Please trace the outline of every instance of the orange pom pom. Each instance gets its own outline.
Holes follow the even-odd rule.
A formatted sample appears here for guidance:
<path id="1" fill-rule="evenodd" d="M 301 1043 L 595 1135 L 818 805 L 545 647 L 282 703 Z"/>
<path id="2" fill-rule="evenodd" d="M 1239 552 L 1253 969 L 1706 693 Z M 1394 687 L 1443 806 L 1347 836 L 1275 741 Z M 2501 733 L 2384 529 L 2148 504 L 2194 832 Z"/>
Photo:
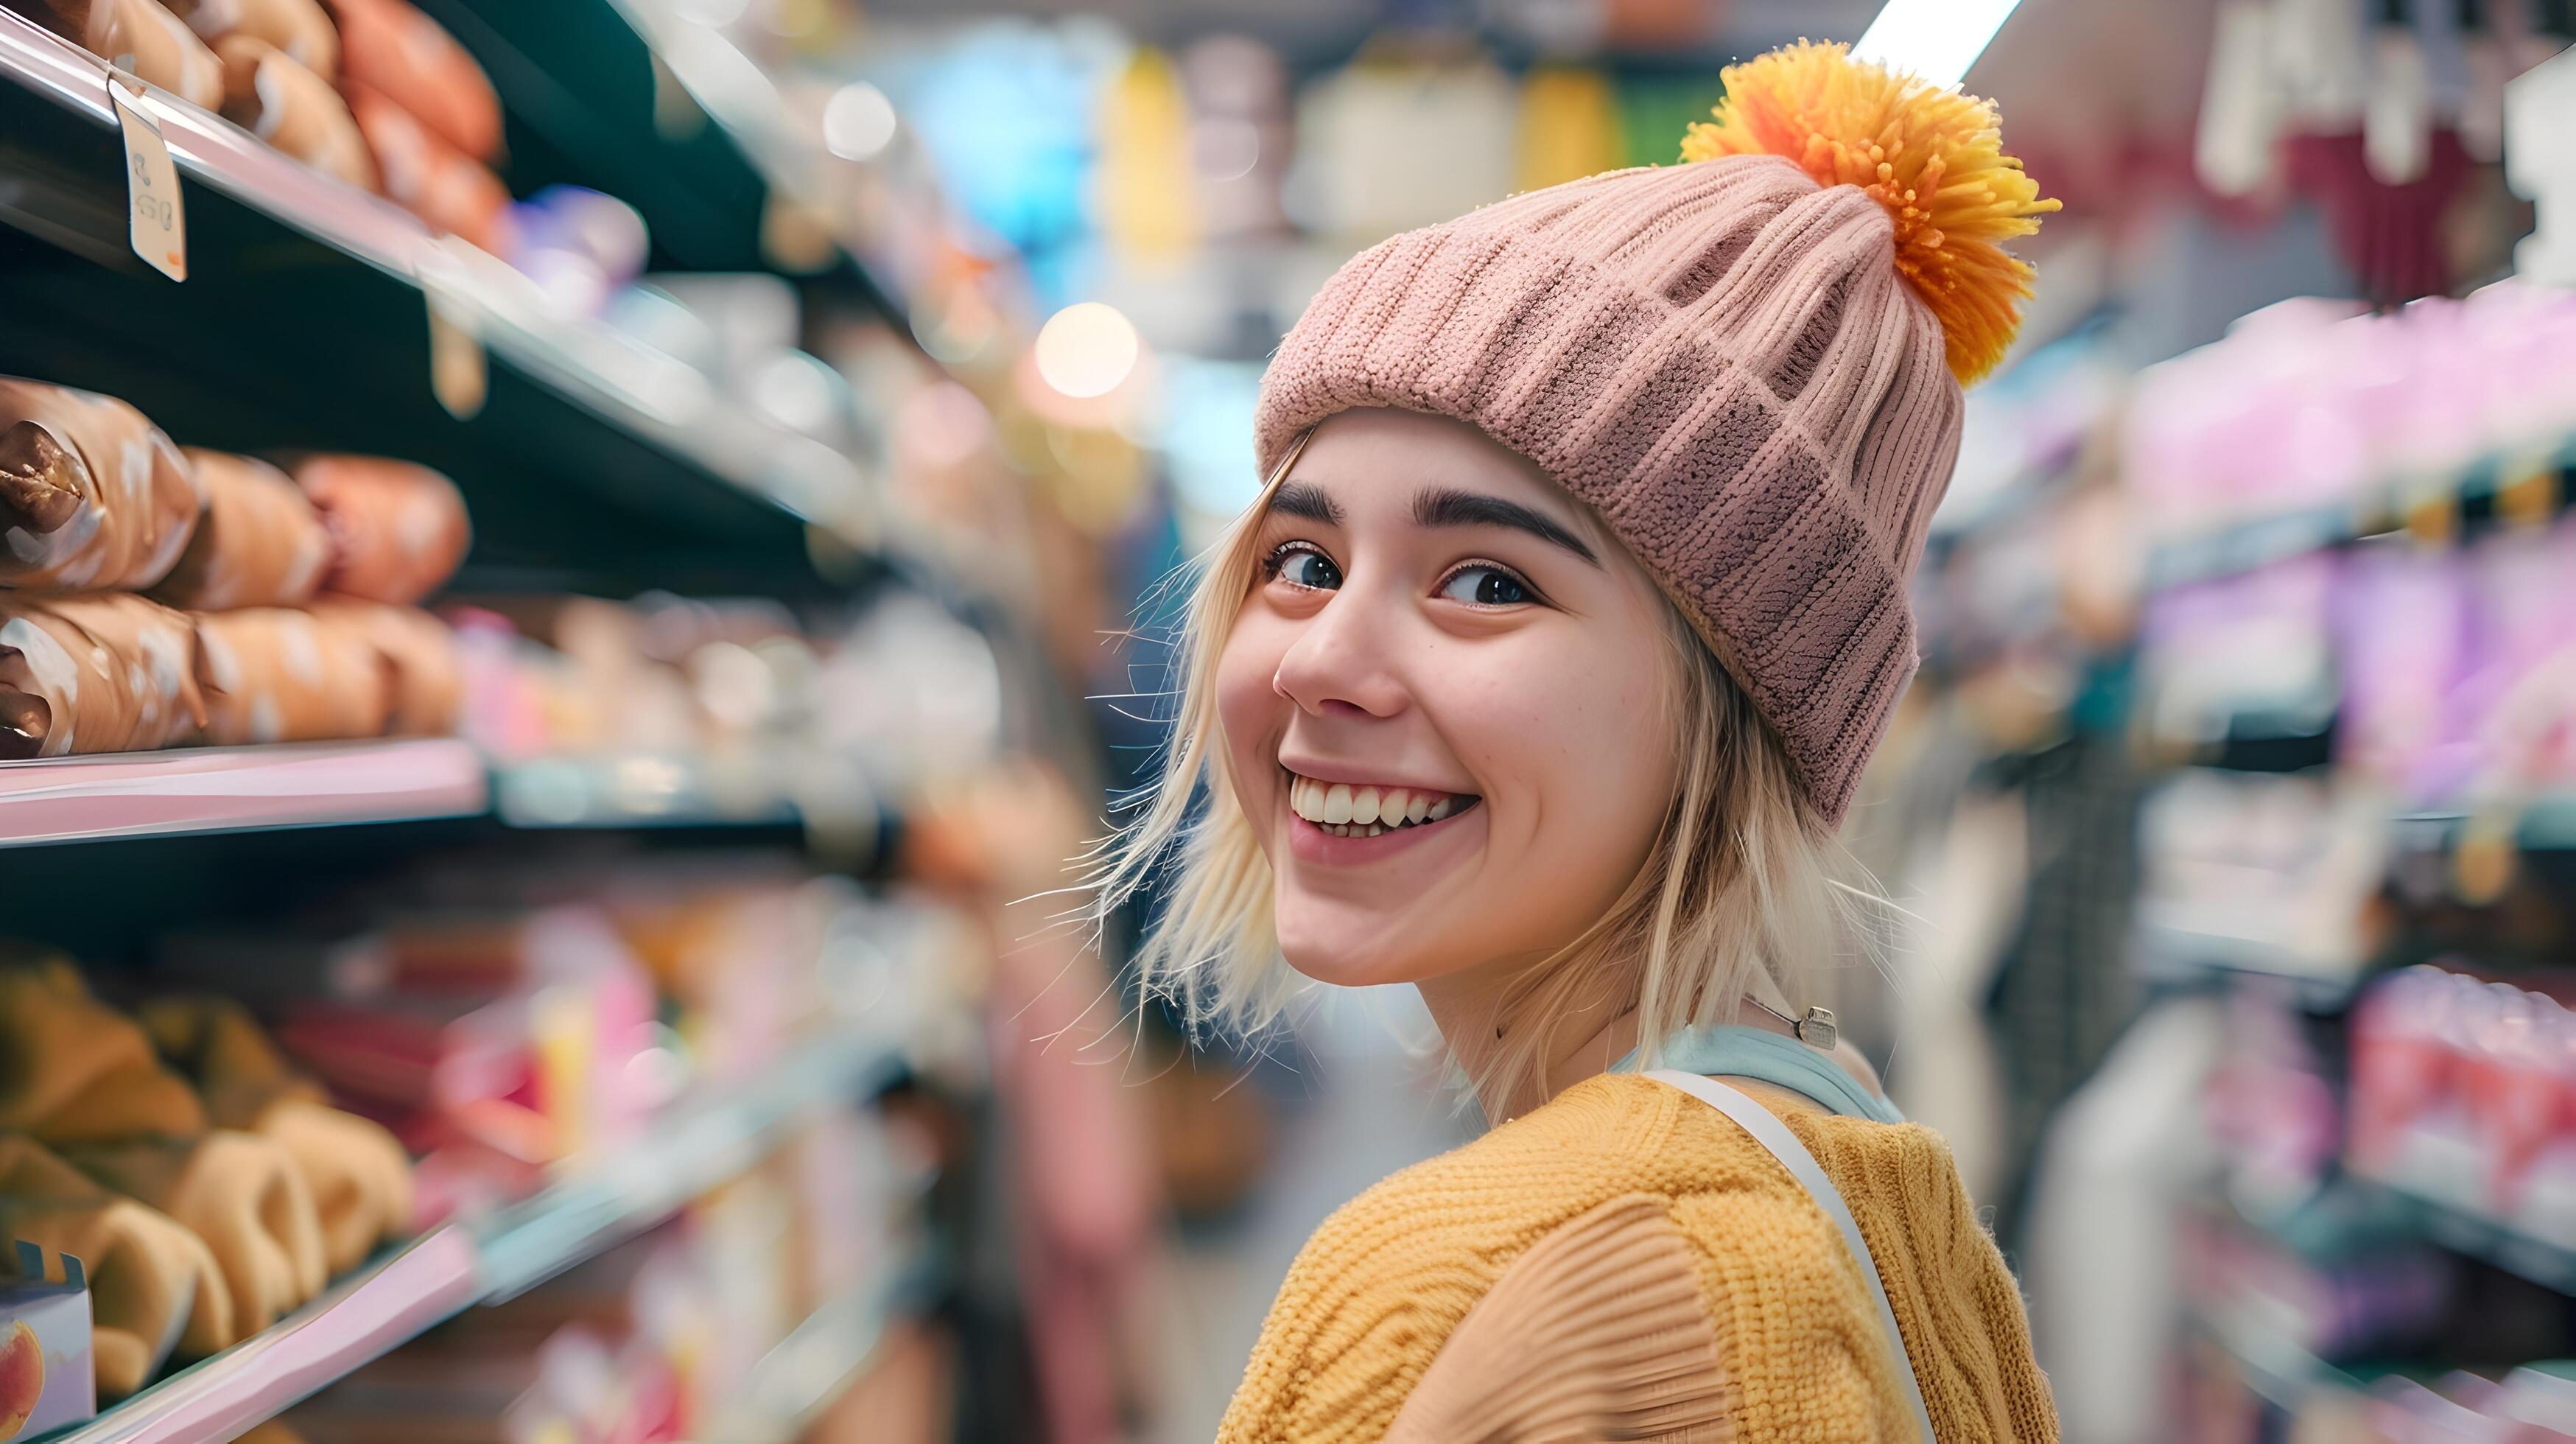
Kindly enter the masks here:
<path id="1" fill-rule="evenodd" d="M 2032 267 L 2002 249 L 2002 240 L 2035 233 L 2040 215 L 2059 210 L 2059 201 L 2041 198 L 2016 159 L 2002 154 L 1998 116 L 1992 103 L 1851 57 L 1845 45 L 1801 41 L 1723 70 L 1726 97 L 1713 109 L 1714 122 L 1693 123 L 1681 146 L 1684 162 L 1745 154 L 1776 154 L 1795 162 L 1823 185 L 1854 184 L 1880 202 L 1895 223 L 1896 266 L 1944 327 L 1948 366 L 1964 385 L 1985 376 L 1999 362 L 2021 324 L 2019 303 L 2031 296 Z"/>

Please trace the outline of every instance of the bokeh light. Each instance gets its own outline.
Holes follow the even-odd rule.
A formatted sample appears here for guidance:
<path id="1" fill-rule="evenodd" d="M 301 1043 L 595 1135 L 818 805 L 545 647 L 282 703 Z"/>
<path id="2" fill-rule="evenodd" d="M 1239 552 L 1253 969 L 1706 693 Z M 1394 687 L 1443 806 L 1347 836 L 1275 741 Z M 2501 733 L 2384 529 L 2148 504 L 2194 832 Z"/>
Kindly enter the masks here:
<path id="1" fill-rule="evenodd" d="M 1034 360 L 1041 378 L 1054 389 L 1071 398 L 1101 397 L 1119 386 L 1134 371 L 1142 345 L 1134 325 L 1118 309 L 1101 302 L 1079 302 L 1054 314 L 1040 331 L 1034 346 Z"/>
<path id="2" fill-rule="evenodd" d="M 898 129 L 898 118 L 890 99 L 874 85 L 861 81 L 841 87 L 827 102 L 823 117 L 823 130 L 826 147 L 835 155 L 855 162 L 877 158 L 892 142 Z"/>

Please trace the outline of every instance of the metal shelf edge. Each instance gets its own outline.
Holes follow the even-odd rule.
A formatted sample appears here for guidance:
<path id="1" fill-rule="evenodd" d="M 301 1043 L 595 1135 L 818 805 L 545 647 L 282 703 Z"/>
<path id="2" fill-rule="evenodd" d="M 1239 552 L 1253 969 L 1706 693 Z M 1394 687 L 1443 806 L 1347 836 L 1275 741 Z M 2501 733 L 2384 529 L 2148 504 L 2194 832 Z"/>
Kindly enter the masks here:
<path id="1" fill-rule="evenodd" d="M 470 744 L 454 738 L 426 738 L 116 753 L 0 764 L 0 847 L 236 830 L 419 820 L 480 814 L 489 806 L 489 784 L 482 759 Z"/>
<path id="2" fill-rule="evenodd" d="M 476 1299 L 474 1246 L 470 1235 L 453 1226 L 429 1233 L 270 1329 L 64 1431 L 45 1436 L 40 1444 L 221 1444 L 470 1306 Z"/>
<path id="3" fill-rule="evenodd" d="M 515 1296 L 673 1214 L 689 1201 L 753 1166 L 788 1131 L 839 1101 L 861 1095 L 895 1076 L 901 1062 L 890 1041 L 851 1027 L 805 1044 L 754 1080 L 682 1106 L 654 1122 L 645 1135 L 570 1164 L 560 1182 L 476 1225 L 482 1299 L 496 1302 Z"/>

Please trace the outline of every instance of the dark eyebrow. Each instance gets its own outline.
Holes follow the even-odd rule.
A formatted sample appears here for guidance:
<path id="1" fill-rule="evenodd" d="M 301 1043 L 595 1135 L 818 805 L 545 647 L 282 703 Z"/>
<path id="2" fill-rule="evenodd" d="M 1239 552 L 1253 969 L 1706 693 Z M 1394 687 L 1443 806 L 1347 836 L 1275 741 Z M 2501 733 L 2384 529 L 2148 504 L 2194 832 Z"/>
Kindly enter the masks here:
<path id="1" fill-rule="evenodd" d="M 1282 484 L 1273 495 L 1270 505 L 1271 512 L 1324 524 L 1339 525 L 1343 519 L 1343 511 L 1319 485 L 1290 481 Z"/>
<path id="2" fill-rule="evenodd" d="M 1566 550 L 1597 567 L 1600 563 L 1591 549 L 1573 532 L 1534 509 L 1500 498 L 1455 489 L 1437 488 L 1416 494 L 1412 509 L 1414 523 L 1425 528 L 1493 526 L 1518 530 Z"/>

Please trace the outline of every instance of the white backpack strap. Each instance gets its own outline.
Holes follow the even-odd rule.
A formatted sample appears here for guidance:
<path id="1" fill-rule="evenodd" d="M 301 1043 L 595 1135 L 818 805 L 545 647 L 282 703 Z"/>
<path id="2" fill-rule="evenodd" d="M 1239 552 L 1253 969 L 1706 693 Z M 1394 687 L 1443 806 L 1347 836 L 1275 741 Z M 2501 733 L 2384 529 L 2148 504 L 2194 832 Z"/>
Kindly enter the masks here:
<path id="1" fill-rule="evenodd" d="M 1655 1070 L 1643 1075 L 1696 1097 L 1728 1117 L 1777 1158 L 1795 1180 L 1804 1187 L 1836 1225 L 1867 1283 L 1924 1444 L 1937 1443 L 1902 1334 L 1867 1243 L 1841 1194 L 1802 1143 L 1779 1118 L 1748 1095 L 1714 1079 L 1675 1070 Z"/>

